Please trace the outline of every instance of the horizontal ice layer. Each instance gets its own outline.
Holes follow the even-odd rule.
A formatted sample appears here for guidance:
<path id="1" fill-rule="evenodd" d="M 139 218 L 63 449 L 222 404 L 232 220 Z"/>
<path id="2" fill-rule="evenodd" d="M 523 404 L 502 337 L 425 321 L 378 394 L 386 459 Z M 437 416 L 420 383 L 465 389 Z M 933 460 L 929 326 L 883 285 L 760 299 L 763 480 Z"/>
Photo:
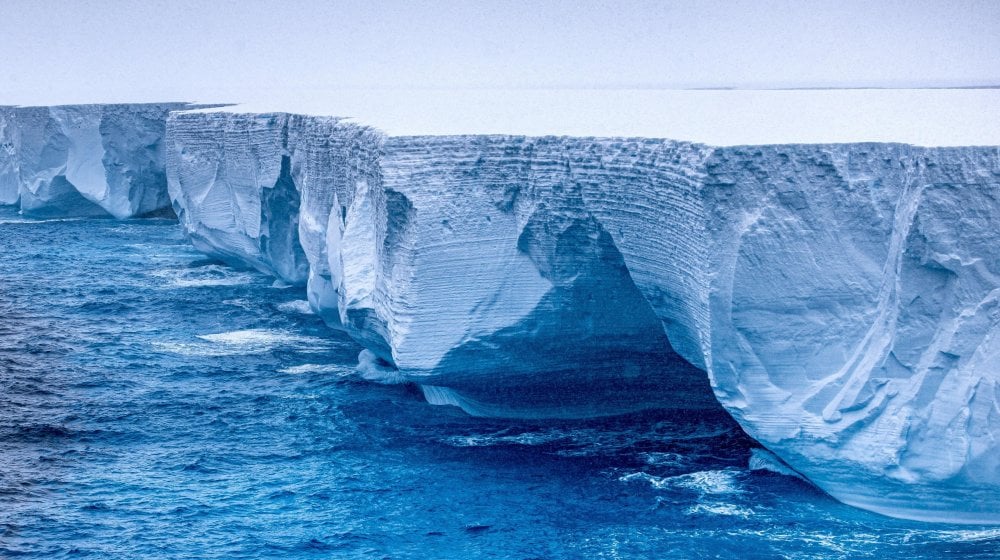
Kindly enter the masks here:
<path id="1" fill-rule="evenodd" d="M 165 122 L 168 111 L 193 107 L 183 103 L 161 103 L 157 104 L 84 105 L 8 108 L 0 112 L 0 203 L 10 204 L 19 203 L 23 213 L 39 216 L 111 216 L 122 218 L 153 214 L 171 208 L 166 188 L 163 142 L 166 130 Z"/>
<path id="2" fill-rule="evenodd" d="M 456 402 L 475 414 L 511 414 L 535 408 L 573 415 L 616 412 L 653 405 L 700 408 L 711 404 L 703 375 L 677 355 L 701 358 L 693 334 L 675 322 L 665 328 L 627 268 L 629 257 L 615 241 L 629 226 L 602 219 L 601 211 L 620 202 L 622 192 L 642 197 L 642 188 L 652 185 L 676 185 L 679 191 L 694 185 L 693 171 L 703 151 L 688 144 L 654 140 L 608 140 L 490 136 L 456 136 L 448 137 L 387 137 L 380 164 L 382 184 L 369 195 L 377 211 L 347 211 L 347 233 L 366 212 L 375 214 L 375 263 L 376 279 L 375 312 L 386 326 L 385 346 L 392 351 L 383 356 L 412 379 L 437 388 L 450 388 Z M 362 269 L 355 255 L 341 251 L 348 290 L 355 277 L 349 271 Z M 681 252 L 688 250 L 684 232 L 678 230 L 668 243 Z M 666 209 L 682 211 L 682 196 L 664 202 Z M 662 302 L 682 315 L 688 310 Z M 345 237 L 343 246 L 356 241 Z"/>
<path id="3" fill-rule="evenodd" d="M 996 147 L 921 148 L 898 144 L 793 145 L 714 147 L 666 140 L 504 136 L 392 136 L 329 117 L 242 114 L 217 110 L 176 114 L 169 122 L 171 191 L 184 226 L 205 250 L 270 271 L 289 270 L 289 254 L 264 250 L 274 217 L 284 212 L 300 222 L 273 228 L 298 237 L 306 270 L 285 280 L 309 279 L 310 302 L 329 320 L 368 347 L 361 363 L 370 377 L 418 381 L 432 402 L 457 404 L 476 414 L 596 415 L 651 405 L 705 406 L 707 373 L 715 395 L 748 432 L 817 484 L 848 503 L 896 516 L 966 522 L 1000 522 L 1000 467 L 998 390 L 1000 258 L 995 240 L 1000 218 L 1000 154 Z M 223 165 L 233 157 L 242 169 L 268 168 L 250 181 Z M 316 166 L 307 175 L 296 161 Z"/>

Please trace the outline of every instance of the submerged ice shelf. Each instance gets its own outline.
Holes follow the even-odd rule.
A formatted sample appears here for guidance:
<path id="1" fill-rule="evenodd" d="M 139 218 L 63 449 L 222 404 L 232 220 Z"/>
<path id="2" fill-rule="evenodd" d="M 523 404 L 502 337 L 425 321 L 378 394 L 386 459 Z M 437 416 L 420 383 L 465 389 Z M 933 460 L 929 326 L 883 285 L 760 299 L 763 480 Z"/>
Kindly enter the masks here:
<path id="1" fill-rule="evenodd" d="M 747 432 L 821 487 L 846 503 L 900 517 L 959 522 L 1000 522 L 1000 243 L 1000 158 L 996 92 L 932 93 L 924 104 L 902 95 L 894 129 L 875 117 L 859 125 L 855 110 L 831 131 L 781 132 L 825 113 L 806 113 L 787 94 L 752 98 L 786 105 L 789 123 L 761 132 L 694 131 L 689 138 L 719 145 L 626 136 L 641 129 L 597 120 L 591 129 L 614 137 L 479 134 L 491 130 L 533 132 L 523 124 L 487 130 L 457 104 L 458 122 L 438 128 L 391 119 L 388 133 L 376 127 L 375 110 L 356 104 L 353 118 L 273 112 L 263 105 L 171 112 L 166 125 L 166 176 L 175 213 L 198 249 L 234 264 L 255 267 L 291 284 L 305 285 L 311 306 L 332 326 L 344 330 L 366 347 L 359 365 L 373 380 L 419 382 L 430 402 L 454 404 L 478 415 L 590 416 L 652 406 L 703 408 L 721 402 Z M 738 102 L 730 114 L 715 114 L 718 123 L 737 121 Z M 871 109 L 894 95 L 875 91 Z M 887 138 L 930 146 L 883 142 Z"/>

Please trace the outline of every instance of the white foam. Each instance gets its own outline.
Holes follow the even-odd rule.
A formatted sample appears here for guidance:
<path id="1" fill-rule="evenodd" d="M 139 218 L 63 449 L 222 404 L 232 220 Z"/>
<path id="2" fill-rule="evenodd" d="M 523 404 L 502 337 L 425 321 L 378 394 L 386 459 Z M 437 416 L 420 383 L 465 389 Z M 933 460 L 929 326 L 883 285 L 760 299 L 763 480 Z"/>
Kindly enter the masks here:
<path id="1" fill-rule="evenodd" d="M 329 341 L 323 338 L 299 335 L 279 330 L 257 329 L 244 329 L 233 331 L 201 335 L 196 336 L 200 339 L 219 344 L 249 348 L 269 349 L 280 346 L 300 346 L 305 345 L 323 347 L 329 346 Z"/>
<path id="2" fill-rule="evenodd" d="M 743 487 L 737 478 L 738 470 L 721 470 L 699 471 L 675 476 L 663 477 L 653 475 L 643 472 L 629 473 L 618 478 L 620 482 L 629 482 L 638 480 L 647 482 L 656 489 L 681 488 L 694 491 L 704 495 L 724 495 L 739 494 L 743 492 Z"/>
<path id="3" fill-rule="evenodd" d="M 743 492 L 743 488 L 737 478 L 738 471 L 732 470 L 710 470 L 708 471 L 699 471 L 669 478 L 666 482 L 677 487 L 685 488 L 706 494 L 734 494 Z"/>
<path id="4" fill-rule="evenodd" d="M 935 531 L 931 533 L 936 538 L 943 541 L 958 543 L 966 543 L 995 540 L 1000 540 L 1000 528 L 989 528 L 991 529 L 963 530 Z"/>
<path id="5" fill-rule="evenodd" d="M 668 486 L 668 477 L 661 477 L 649 474 L 645 472 L 635 472 L 620 476 L 618 479 L 621 482 L 625 482 L 642 481 L 647 482 L 656 489 L 662 489 Z"/>
<path id="6" fill-rule="evenodd" d="M 349 377 L 356 373 L 353 369 L 345 367 L 341 365 L 331 364 L 303 364 L 280 369 L 277 372 L 292 375 L 299 375 L 313 373 L 324 373 L 333 374 L 339 377 Z"/>
<path id="7" fill-rule="evenodd" d="M 690 507 L 685 511 L 689 515 L 718 515 L 739 517 L 745 519 L 755 514 L 754 510 L 733 504 L 723 503 L 699 503 Z"/>
<path id="8" fill-rule="evenodd" d="M 300 335 L 280 330 L 256 329 L 245 329 L 226 332 L 200 335 L 196 337 L 204 342 L 154 342 L 153 346 L 161 351 L 191 356 L 223 356 L 256 354 L 265 353 L 280 348 L 287 348 L 302 352 L 324 352 L 341 344 L 324 338 Z"/>
<path id="9" fill-rule="evenodd" d="M 680 466 L 684 465 L 689 461 L 684 456 L 676 453 L 662 452 L 647 452 L 638 454 L 647 465 L 662 466 Z"/>
<path id="10" fill-rule="evenodd" d="M 491 434 L 467 436 L 456 436 L 443 439 L 444 443 L 457 447 L 486 447 L 498 445 L 523 445 L 528 446 L 541 445 L 552 442 L 567 439 L 570 435 L 561 431 L 553 431 L 549 432 L 527 432 L 516 434 L 509 434 L 502 432 Z"/>
<path id="11" fill-rule="evenodd" d="M 236 286 L 250 284 L 260 280 L 260 277 L 248 272 L 237 271 L 227 267 L 218 265 L 209 265 L 200 267 L 185 269 L 171 268 L 149 272 L 151 276 L 164 279 L 168 288 L 213 287 Z"/>
<path id="12" fill-rule="evenodd" d="M 307 300 L 292 300 L 294 301 L 285 302 L 278 305 L 277 309 L 282 312 L 292 314 L 308 314 L 306 315 L 315 314 Z"/>

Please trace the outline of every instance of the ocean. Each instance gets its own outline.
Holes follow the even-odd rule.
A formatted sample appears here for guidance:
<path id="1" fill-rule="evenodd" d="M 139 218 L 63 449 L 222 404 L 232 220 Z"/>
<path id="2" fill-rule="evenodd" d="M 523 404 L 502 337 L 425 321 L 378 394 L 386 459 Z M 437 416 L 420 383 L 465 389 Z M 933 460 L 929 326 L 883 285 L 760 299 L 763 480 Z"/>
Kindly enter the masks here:
<path id="1" fill-rule="evenodd" d="M 30 220 L 4 207 L 0 211 L 0 558 L 484 558 L 507 559 L 564 558 L 1000 558 L 1000 528 L 933 524 L 896 520 L 844 506 L 776 463 L 722 411 L 698 413 L 663 410 L 582 421 L 533 421 L 473 418 L 453 407 L 429 406 L 416 386 L 370 384 L 353 373 L 360 347 L 309 312 L 303 289 L 285 287 L 254 271 L 234 269 L 197 253 L 172 220 Z"/>

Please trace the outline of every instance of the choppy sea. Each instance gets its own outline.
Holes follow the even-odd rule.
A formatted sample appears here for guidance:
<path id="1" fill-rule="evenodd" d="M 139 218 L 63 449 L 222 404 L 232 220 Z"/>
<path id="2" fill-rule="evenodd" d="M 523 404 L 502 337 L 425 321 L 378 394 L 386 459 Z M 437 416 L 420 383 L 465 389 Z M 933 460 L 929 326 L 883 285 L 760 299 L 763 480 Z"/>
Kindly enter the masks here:
<path id="1" fill-rule="evenodd" d="M 485 558 L 508 559 L 565 558 L 1000 558 L 1000 528 L 938 525 L 894 520 L 841 505 L 806 482 L 781 471 L 725 414 L 652 412 L 586 421 L 517 421 L 473 418 L 454 408 L 429 406 L 415 387 L 375 385 L 354 376 L 359 347 L 310 314 L 301 289 L 279 287 L 261 273 L 237 270 L 205 258 L 185 241 L 177 224 L 166 220 L 30 220 L 0 208 L 0 558 Z"/>

